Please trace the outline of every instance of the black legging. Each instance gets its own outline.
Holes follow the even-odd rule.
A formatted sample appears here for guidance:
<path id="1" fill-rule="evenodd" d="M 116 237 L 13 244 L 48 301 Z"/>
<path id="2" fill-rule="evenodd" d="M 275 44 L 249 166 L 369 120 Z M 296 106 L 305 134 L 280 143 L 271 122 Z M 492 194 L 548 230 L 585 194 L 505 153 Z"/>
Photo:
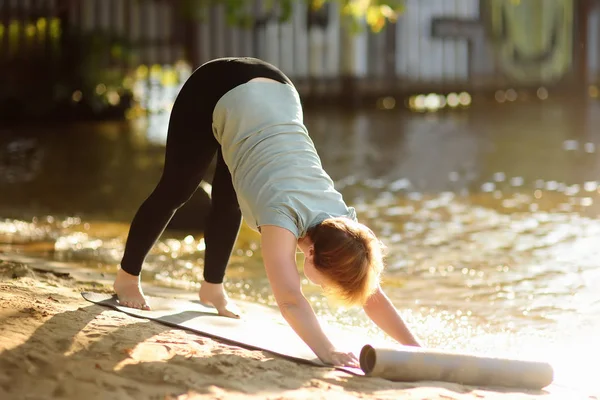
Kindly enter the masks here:
<path id="1" fill-rule="evenodd" d="M 145 258 L 177 210 L 189 200 L 198 187 L 216 153 L 217 161 L 212 187 L 211 205 L 205 230 L 204 280 L 211 283 L 222 283 L 228 262 L 240 228 L 241 214 L 230 173 L 223 159 L 219 144 L 213 136 L 212 125 L 212 116 L 215 105 L 226 92 L 257 77 L 269 78 L 287 84 L 294 85 L 282 72 L 272 65 L 258 59 L 237 57 L 216 59 L 200 66 L 185 83 L 175 101 L 169 122 L 164 169 L 158 185 L 137 211 L 131 225 L 121 265 L 124 271 L 139 276 Z"/>

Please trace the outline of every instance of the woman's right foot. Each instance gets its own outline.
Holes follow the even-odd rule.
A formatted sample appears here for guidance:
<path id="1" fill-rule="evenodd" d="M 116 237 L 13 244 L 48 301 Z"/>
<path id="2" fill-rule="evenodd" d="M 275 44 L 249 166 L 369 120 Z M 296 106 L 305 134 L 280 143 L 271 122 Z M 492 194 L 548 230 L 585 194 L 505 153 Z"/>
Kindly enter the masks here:
<path id="1" fill-rule="evenodd" d="M 113 287 L 118 297 L 119 303 L 124 306 L 127 307 L 144 310 L 150 310 L 141 288 L 140 280 L 139 276 L 132 275 L 119 268 Z"/>
<path id="2" fill-rule="evenodd" d="M 238 319 L 240 318 L 240 312 L 234 304 L 229 299 L 224 289 L 223 284 L 215 284 L 204 281 L 203 280 L 199 293 L 200 302 L 205 304 L 212 305 L 217 310 L 218 314 L 226 317 Z"/>

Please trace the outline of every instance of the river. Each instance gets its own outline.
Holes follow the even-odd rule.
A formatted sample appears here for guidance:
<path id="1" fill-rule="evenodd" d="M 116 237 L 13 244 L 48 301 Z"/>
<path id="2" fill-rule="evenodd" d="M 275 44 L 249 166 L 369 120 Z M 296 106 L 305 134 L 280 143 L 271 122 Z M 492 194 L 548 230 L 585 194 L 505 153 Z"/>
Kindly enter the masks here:
<path id="1" fill-rule="evenodd" d="M 350 205 L 355 206 L 360 220 L 370 226 L 389 248 L 383 286 L 418 336 L 430 347 L 480 352 L 495 355 L 541 358 L 553 362 L 558 383 L 587 390 L 597 389 L 597 361 L 600 356 L 600 133 L 600 103 L 574 104 L 550 99 L 544 102 L 515 102 L 448 112 L 420 113 L 375 110 L 354 112 L 307 110 L 305 119 L 325 167 Z M 0 248 L 114 272 L 121 257 L 129 221 L 160 176 L 168 115 L 157 115 L 146 120 L 8 129 L 0 131 Z M 167 232 L 148 257 L 143 280 L 195 290 L 201 277 L 204 242 L 197 232 Z M 227 286 L 233 297 L 273 304 L 258 250 L 259 236 L 243 226 L 228 272 Z M 358 310 L 345 310 L 329 303 L 305 280 L 304 289 L 319 314 L 334 324 L 351 325 L 372 335 L 381 335 Z"/>

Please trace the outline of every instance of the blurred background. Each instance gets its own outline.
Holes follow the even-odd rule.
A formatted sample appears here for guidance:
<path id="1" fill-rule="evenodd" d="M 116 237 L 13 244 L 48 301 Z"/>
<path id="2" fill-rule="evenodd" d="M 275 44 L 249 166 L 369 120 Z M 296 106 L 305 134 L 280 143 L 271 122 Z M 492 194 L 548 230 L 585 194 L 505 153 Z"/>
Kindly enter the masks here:
<path id="1" fill-rule="evenodd" d="M 600 0 L 565 0 L 245 1 L 157 0 L 0 0 L 0 252 L 30 254 L 114 273 L 120 260 L 132 216 L 160 178 L 170 109 L 179 90 L 194 69 L 210 59 L 225 56 L 254 56 L 278 65 L 297 85 L 305 106 L 305 121 L 325 166 L 349 204 L 389 247 L 384 286 L 412 327 L 428 346 L 548 359 L 555 364 L 559 383 L 584 389 L 594 388 L 593 365 L 600 356 L 600 253 L 599 187 L 600 103 Z M 195 291 L 202 277 L 203 229 L 211 185 L 205 184 L 177 215 L 146 261 L 144 280 Z M 228 273 L 227 287 L 235 298 L 274 304 L 262 267 L 258 235 L 243 226 Z M 343 310 L 331 304 L 305 281 L 305 292 L 321 316 L 333 324 L 352 325 L 370 335 L 381 335 L 358 310 Z"/>
<path id="2" fill-rule="evenodd" d="M 306 102 L 327 101 L 334 104 L 380 101 L 378 106 L 389 109 L 405 105 L 408 95 L 433 92 L 447 97 L 418 99 L 410 104 L 412 108 L 438 108 L 470 104 L 470 95 L 477 94 L 499 102 L 520 100 L 525 94 L 544 100 L 558 92 L 581 98 L 598 96 L 597 84 L 600 68 L 600 12 L 596 0 L 447 0 L 366 1 L 362 0 L 307 1 L 165 0 L 2 0 L 0 30 L 1 67 L 6 79 L 0 90 L 3 119 L 16 120 L 29 117 L 81 119 L 136 117 L 145 112 L 168 111 L 179 86 L 194 68 L 211 59 L 226 56 L 252 56 L 264 59 L 280 67 L 298 84 Z M 367 7 L 364 3 L 391 4 L 394 8 Z M 397 10 L 400 14 L 390 22 L 385 16 Z M 355 11 L 345 10 L 355 2 Z"/>

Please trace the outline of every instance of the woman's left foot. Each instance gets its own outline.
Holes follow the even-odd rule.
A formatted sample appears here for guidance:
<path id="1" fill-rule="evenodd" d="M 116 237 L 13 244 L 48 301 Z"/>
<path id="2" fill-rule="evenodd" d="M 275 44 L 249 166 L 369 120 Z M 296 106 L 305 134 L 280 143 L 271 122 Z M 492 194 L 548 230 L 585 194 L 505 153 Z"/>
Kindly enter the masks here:
<path id="1" fill-rule="evenodd" d="M 201 285 L 199 296 L 200 302 L 215 307 L 219 315 L 239 319 L 240 317 L 240 313 L 236 306 L 230 301 L 224 289 L 223 284 L 215 284 L 204 281 Z"/>
<path id="2" fill-rule="evenodd" d="M 142 290 L 139 276 L 132 275 L 119 268 L 113 287 L 118 297 L 119 302 L 122 306 L 143 310 L 150 310 Z"/>

